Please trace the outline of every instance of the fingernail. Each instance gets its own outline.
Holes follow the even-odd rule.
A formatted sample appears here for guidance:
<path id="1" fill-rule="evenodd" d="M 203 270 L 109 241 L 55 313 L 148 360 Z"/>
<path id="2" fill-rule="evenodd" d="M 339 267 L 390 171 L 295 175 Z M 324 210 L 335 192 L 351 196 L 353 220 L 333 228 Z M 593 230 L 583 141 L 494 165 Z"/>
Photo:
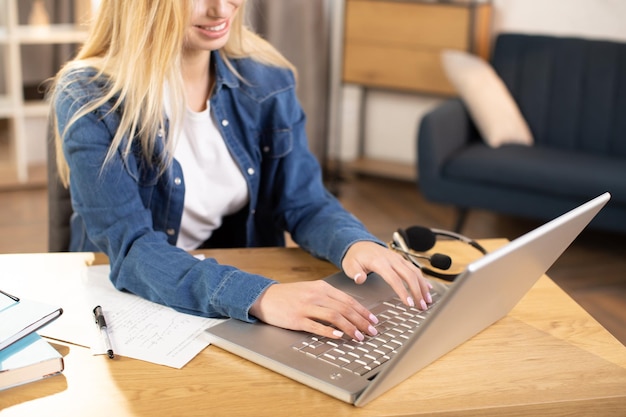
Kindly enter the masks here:
<path id="1" fill-rule="evenodd" d="M 332 333 L 334 336 L 339 337 L 339 338 L 343 336 L 344 333 L 343 332 L 338 330 L 334 330 Z"/>
<path id="2" fill-rule="evenodd" d="M 407 296 L 407 304 L 412 307 L 415 307 L 415 304 L 413 298 L 409 296 L 408 298 Z"/>
<path id="3" fill-rule="evenodd" d="M 358 282 L 361 277 L 362 277 L 362 273 L 357 273 L 354 277 L 355 284 L 356 283 L 360 283 Z"/>
<path id="4" fill-rule="evenodd" d="M 376 336 L 378 333 L 377 329 L 370 325 L 368 328 L 368 333 L 372 336 Z"/>
<path id="5" fill-rule="evenodd" d="M 428 281 L 426 281 L 427 285 L 429 288 L 429 289 L 433 289 L 433 285 Z"/>
<path id="6" fill-rule="evenodd" d="M 375 315 L 371 314 L 369 316 L 370 323 L 371 322 L 374 324 L 378 324 L 379 322 L 378 318 Z"/>
<path id="7" fill-rule="evenodd" d="M 427 310 L 427 308 L 428 308 L 426 303 L 423 299 L 421 300 L 420 301 L 420 305 L 422 310 Z"/>
<path id="8" fill-rule="evenodd" d="M 356 330 L 355 335 L 356 340 L 361 341 L 363 341 L 365 338 L 363 334 L 358 330 Z"/>
<path id="9" fill-rule="evenodd" d="M 426 300 L 429 304 L 432 303 L 432 297 L 430 293 L 428 293 L 430 292 L 426 293 Z"/>

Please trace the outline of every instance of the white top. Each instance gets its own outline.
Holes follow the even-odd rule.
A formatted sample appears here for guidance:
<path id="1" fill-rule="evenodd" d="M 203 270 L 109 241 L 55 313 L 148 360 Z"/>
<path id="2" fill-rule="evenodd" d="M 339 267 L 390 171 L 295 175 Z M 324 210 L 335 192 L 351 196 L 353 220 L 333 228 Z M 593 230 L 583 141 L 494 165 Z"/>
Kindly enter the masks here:
<path id="1" fill-rule="evenodd" d="M 181 164 L 185 182 L 184 208 L 177 246 L 186 250 L 196 249 L 211 236 L 213 231 L 221 226 L 223 217 L 237 212 L 247 204 L 249 197 L 246 180 L 230 153 L 211 115 L 209 102 L 207 102 L 207 109 L 201 112 L 186 111 L 173 157 Z"/>

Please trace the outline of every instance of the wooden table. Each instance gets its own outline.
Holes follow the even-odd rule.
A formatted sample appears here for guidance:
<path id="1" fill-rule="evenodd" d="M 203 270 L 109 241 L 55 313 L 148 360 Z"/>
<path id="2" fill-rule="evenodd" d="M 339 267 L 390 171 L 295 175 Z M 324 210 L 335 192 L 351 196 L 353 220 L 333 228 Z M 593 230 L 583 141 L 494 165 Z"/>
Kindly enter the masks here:
<path id="1" fill-rule="evenodd" d="M 356 408 L 211 346 L 202 352 L 181 370 L 121 357 L 111 361 L 105 356 L 92 356 L 88 349 L 70 344 L 51 342 L 64 354 L 66 367 L 62 375 L 0 392 L 0 416 L 86 416 L 283 416 L 307 415 L 340 416 L 424 415 L 451 416 L 517 416 L 626 415 L 626 349 L 545 275 L 508 316 L 363 408 Z M 285 281 L 316 279 L 334 272 L 335 268 L 329 264 L 315 259 L 296 248 L 213 250 L 205 253 L 223 262 Z M 52 279 L 81 268 L 94 259 L 94 254 L 50 254 L 0 255 L 0 267 L 4 273 L 25 279 L 32 273 L 48 273 Z M 449 252 L 457 262 L 465 256 L 462 249 L 450 248 Z M 504 240 L 482 241 L 489 249 L 502 245 Z"/>

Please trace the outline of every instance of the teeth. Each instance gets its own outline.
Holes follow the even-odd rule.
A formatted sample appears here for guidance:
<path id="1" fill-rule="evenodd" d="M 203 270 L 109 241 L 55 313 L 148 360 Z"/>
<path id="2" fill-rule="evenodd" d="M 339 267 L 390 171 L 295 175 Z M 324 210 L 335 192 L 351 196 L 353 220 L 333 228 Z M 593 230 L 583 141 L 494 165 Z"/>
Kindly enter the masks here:
<path id="1" fill-rule="evenodd" d="M 212 31 L 218 31 L 223 30 L 226 26 L 226 22 L 223 23 L 217 26 L 205 26 L 201 27 L 205 30 Z"/>

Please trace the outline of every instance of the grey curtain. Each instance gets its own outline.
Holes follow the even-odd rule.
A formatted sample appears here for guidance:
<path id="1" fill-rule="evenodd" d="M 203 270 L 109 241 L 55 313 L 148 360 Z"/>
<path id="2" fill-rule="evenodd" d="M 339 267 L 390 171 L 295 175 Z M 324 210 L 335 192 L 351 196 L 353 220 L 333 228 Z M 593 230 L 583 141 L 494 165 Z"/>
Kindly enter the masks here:
<path id="1" fill-rule="evenodd" d="M 251 0 L 248 19 L 252 27 L 284 54 L 298 69 L 298 86 L 297 93 L 307 117 L 307 133 L 309 140 L 309 147 L 322 163 L 326 161 L 328 129 L 330 33 L 330 0 Z"/>

